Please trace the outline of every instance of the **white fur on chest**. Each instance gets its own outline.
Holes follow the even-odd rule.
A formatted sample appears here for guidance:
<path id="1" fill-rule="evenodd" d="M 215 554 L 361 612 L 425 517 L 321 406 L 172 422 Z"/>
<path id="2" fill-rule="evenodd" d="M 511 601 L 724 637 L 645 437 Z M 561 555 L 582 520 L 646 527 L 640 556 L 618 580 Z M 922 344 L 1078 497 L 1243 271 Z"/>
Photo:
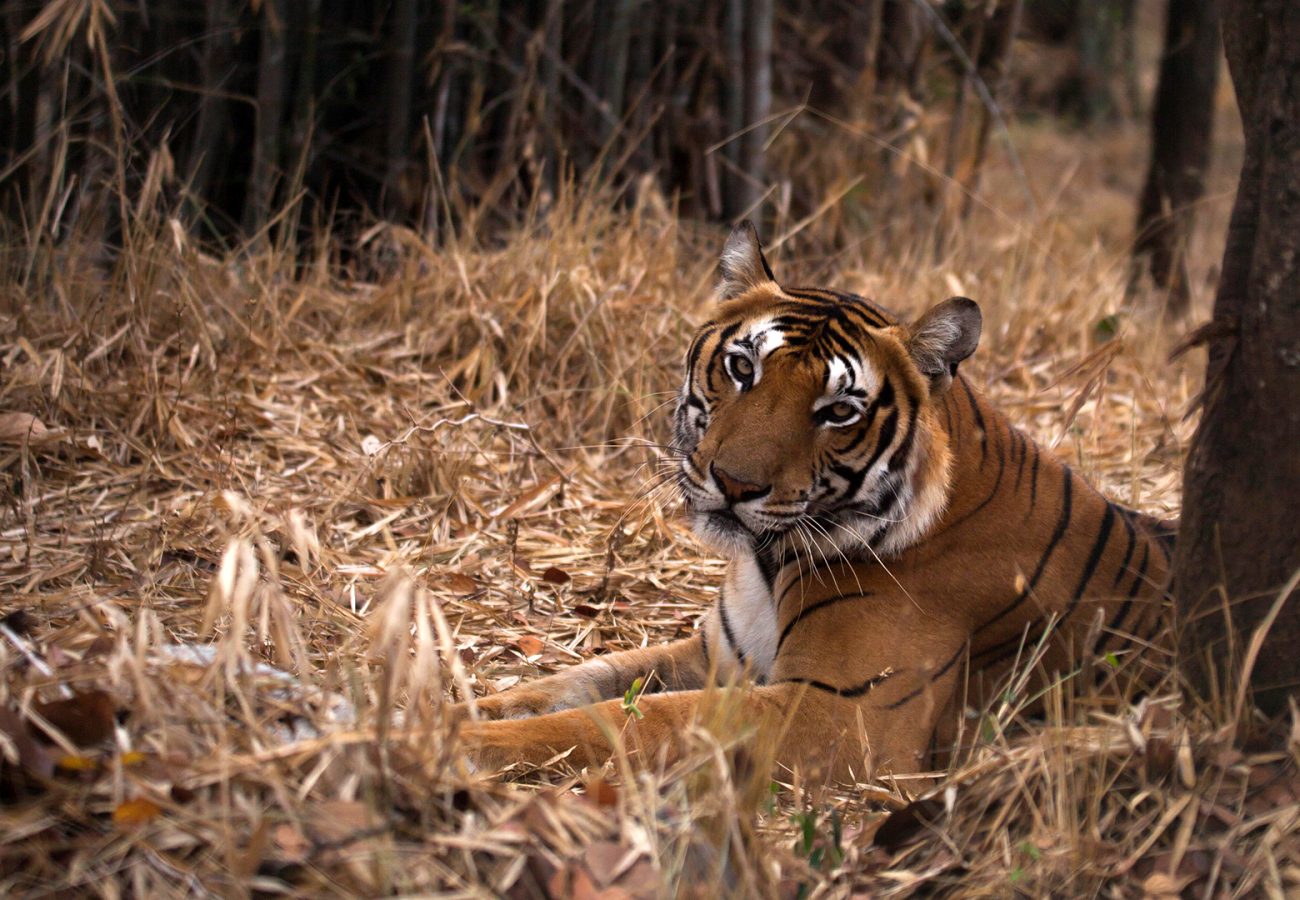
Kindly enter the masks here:
<path id="1" fill-rule="evenodd" d="M 719 635 L 735 660 L 749 665 L 752 678 L 765 679 L 770 676 L 776 656 L 778 634 L 776 612 L 770 590 L 754 557 L 747 554 L 732 562 L 727 571 L 723 596 L 719 599 L 720 607 L 715 612 Z"/>

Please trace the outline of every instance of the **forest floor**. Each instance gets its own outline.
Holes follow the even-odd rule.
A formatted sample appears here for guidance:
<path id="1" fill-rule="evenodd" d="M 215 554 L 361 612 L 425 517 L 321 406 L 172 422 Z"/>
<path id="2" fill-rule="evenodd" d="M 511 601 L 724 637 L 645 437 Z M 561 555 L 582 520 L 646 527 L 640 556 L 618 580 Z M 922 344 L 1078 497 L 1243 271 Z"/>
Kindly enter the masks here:
<path id="1" fill-rule="evenodd" d="M 1237 709 L 1188 710 L 1173 679 L 1137 697 L 1063 681 L 1045 688 L 1046 713 L 1029 718 L 1012 701 L 969 713 L 979 736 L 949 772 L 834 789 L 808 787 L 798 773 L 745 771 L 724 750 L 741 738 L 700 729 L 688 758 L 665 769 L 566 772 L 563 760 L 516 783 L 465 774 L 440 701 L 498 690 L 603 652 L 688 636 L 711 601 L 723 567 L 695 543 L 669 498 L 648 490 L 691 325 L 705 316 L 722 230 L 681 222 L 650 192 L 628 210 L 566 194 L 536 224 L 493 242 L 453 235 L 434 245 L 403 229 L 376 226 L 361 244 L 371 275 L 347 279 L 333 249 L 211 255 L 163 218 L 140 223 L 128 254 L 109 270 L 68 244 L 33 243 L 0 291 L 0 488 L 0 891 L 9 896 L 453 893 L 523 897 L 886 895 L 914 893 L 1137 896 L 1282 895 L 1300 890 L 1300 787 L 1295 758 L 1239 739 Z M 1014 129 L 1024 176 L 997 153 L 970 221 L 936 254 L 919 214 L 863 215 L 862 239 L 828 256 L 809 230 L 771 246 L 778 277 L 857 290 L 910 315 L 955 292 L 978 299 L 986 315 L 985 339 L 968 372 L 1020 425 L 1118 502 L 1174 516 L 1204 355 L 1168 356 L 1208 310 L 1232 196 L 1237 148 L 1224 140 L 1190 255 L 1197 303 L 1188 322 L 1166 324 L 1148 287 L 1126 300 L 1128 242 L 1146 139 L 1135 125 L 1086 136 L 1029 124 Z M 1143 651 L 1167 670 L 1167 640 Z"/>

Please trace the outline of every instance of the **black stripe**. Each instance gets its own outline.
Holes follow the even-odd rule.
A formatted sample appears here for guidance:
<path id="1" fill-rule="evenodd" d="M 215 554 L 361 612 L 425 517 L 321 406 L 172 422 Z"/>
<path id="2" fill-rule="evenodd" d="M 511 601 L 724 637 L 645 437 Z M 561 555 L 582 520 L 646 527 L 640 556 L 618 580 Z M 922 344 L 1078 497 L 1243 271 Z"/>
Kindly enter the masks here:
<path id="1" fill-rule="evenodd" d="M 953 656 L 944 666 L 930 676 L 928 681 L 916 688 L 911 692 L 898 700 L 886 705 L 885 709 L 892 710 L 897 709 L 919 696 L 927 687 L 942 677 L 951 669 L 966 650 L 966 645 L 962 645 Z"/>
<path id="2" fill-rule="evenodd" d="M 691 344 L 688 354 L 686 368 L 688 379 L 693 373 L 698 362 L 699 357 L 705 343 L 712 334 L 716 331 L 716 327 L 706 327 Z"/>
<path id="3" fill-rule="evenodd" d="M 875 464 L 892 443 L 896 435 L 898 418 L 898 407 L 893 407 L 881 426 L 877 445 L 872 455 L 868 460 L 863 470 L 864 477 Z"/>
<path id="4" fill-rule="evenodd" d="M 973 517 L 998 496 L 1001 481 L 1003 477 L 1005 468 L 1005 457 L 1000 455 L 995 482 L 990 492 L 978 505 L 955 521 L 945 526 L 944 531 L 954 528 Z"/>
<path id="5" fill-rule="evenodd" d="M 1063 467 L 1063 483 L 1061 513 L 1051 538 L 1039 561 L 1033 576 L 1015 599 L 992 618 L 977 629 L 976 633 L 982 632 L 996 623 L 1015 610 L 1026 600 L 1041 577 L 1054 551 L 1065 535 L 1072 513 L 1072 471 L 1067 467 Z"/>
<path id="6" fill-rule="evenodd" d="M 984 660 L 978 664 L 980 668 L 987 668 L 1014 654 L 1019 652 L 1021 645 L 1026 639 L 1027 634 L 1036 634 L 1045 623 L 1044 617 L 1039 617 L 1026 624 L 1019 634 L 974 654 L 975 660 Z M 983 658 L 993 656 L 989 659 L 983 659 Z"/>
<path id="7" fill-rule="evenodd" d="M 780 683 L 804 684 L 817 689 L 845 698 L 855 698 L 863 695 L 897 673 L 891 672 L 875 675 L 858 685 L 846 688 L 839 688 L 818 680 L 798 677 L 783 679 Z"/>
<path id="8" fill-rule="evenodd" d="M 980 465 L 983 466 L 988 453 L 988 437 L 983 416 L 980 411 L 975 397 L 964 377 L 956 379 L 966 395 L 980 433 L 981 449 L 981 456 Z"/>
<path id="9" fill-rule="evenodd" d="M 1119 507 L 1119 512 L 1127 533 L 1127 541 L 1125 554 L 1117 569 L 1111 588 L 1115 589 L 1126 572 L 1136 546 L 1136 531 L 1131 520 L 1131 516 L 1128 510 Z"/>
<path id="10" fill-rule="evenodd" d="M 711 654 L 708 641 L 707 632 L 707 628 L 700 630 L 701 638 L 701 646 L 706 674 L 711 667 Z"/>
<path id="11" fill-rule="evenodd" d="M 858 449 L 869 435 L 874 418 L 876 406 L 869 407 L 863 421 L 859 422 L 855 429 L 856 433 L 847 445 L 836 452 L 842 455 L 847 455 Z"/>
<path id="12" fill-rule="evenodd" d="M 745 663 L 746 659 L 744 652 L 738 645 L 727 614 L 725 593 L 720 592 L 719 601 L 720 622 L 724 636 L 741 666 Z"/>
<path id="13" fill-rule="evenodd" d="M 916 424 L 919 413 L 919 405 L 914 398 L 909 396 L 910 410 L 907 424 L 905 428 L 904 435 L 888 464 L 887 468 L 889 472 L 895 473 L 901 470 L 907 463 L 910 455 L 910 451 L 915 438 L 916 430 Z"/>
<path id="14" fill-rule="evenodd" d="M 1087 559 L 1085 566 L 1070 602 L 1065 612 L 1061 617 L 1061 621 L 1067 620 L 1076 609 L 1099 564 L 1115 522 L 1116 516 L 1115 507 L 1107 502 L 1097 537 Z"/>
<path id="15" fill-rule="evenodd" d="M 845 601 L 865 598 L 872 595 L 868 593 L 854 594 L 840 595 L 824 599 L 802 609 L 789 621 L 780 634 L 777 648 L 778 652 L 785 641 L 795 627 L 808 616 L 817 611 Z"/>
<path id="16" fill-rule="evenodd" d="M 780 564 L 778 560 L 770 554 L 762 552 L 755 553 L 756 562 L 769 593 L 772 591 L 775 579 L 780 569 Z"/>
<path id="17" fill-rule="evenodd" d="M 1040 452 L 1035 444 L 1031 444 L 1030 449 L 1032 450 L 1033 458 L 1031 469 L 1031 480 L 1030 501 L 1029 510 L 1026 514 L 1025 519 L 1027 520 L 1032 513 L 1036 505 L 1036 498 L 1040 456 Z"/>
<path id="18" fill-rule="evenodd" d="M 1095 655 L 1102 655 L 1110 637 L 1117 635 L 1124 622 L 1131 607 L 1140 590 L 1146 571 L 1149 559 L 1149 545 L 1144 545 L 1138 572 L 1131 586 L 1126 599 L 1108 627 L 1107 631 L 1101 635 L 1095 650 Z"/>
<path id="19" fill-rule="evenodd" d="M 833 473 L 847 482 L 847 487 L 842 495 L 845 500 L 853 498 L 861 487 L 865 477 L 894 439 L 897 428 L 898 409 L 894 406 L 880 428 L 879 439 L 871 456 L 861 468 L 855 468 L 839 463 L 831 463 L 827 468 Z"/>
<path id="20" fill-rule="evenodd" d="M 738 321 L 731 324 L 722 329 L 717 338 L 717 342 L 713 351 L 708 360 L 706 380 L 706 385 L 710 391 L 715 391 L 714 378 L 718 368 L 713 362 L 725 351 L 726 342 L 740 329 L 742 322 Z"/>

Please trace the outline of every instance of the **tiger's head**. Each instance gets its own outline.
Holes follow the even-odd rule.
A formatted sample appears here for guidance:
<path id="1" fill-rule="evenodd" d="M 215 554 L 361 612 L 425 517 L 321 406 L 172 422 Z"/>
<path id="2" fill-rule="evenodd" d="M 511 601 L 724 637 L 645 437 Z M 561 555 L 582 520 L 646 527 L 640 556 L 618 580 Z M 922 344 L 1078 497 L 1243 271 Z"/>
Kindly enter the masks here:
<path id="1" fill-rule="evenodd" d="M 752 226 L 746 222 L 732 232 L 721 258 L 720 306 L 691 342 L 674 421 L 679 481 L 697 534 L 726 554 L 785 542 L 794 550 L 897 552 L 916 542 L 943 512 L 949 489 L 950 450 L 937 410 L 961 363 L 977 349 L 982 317 L 976 303 L 960 296 L 936 305 L 909 327 L 865 299 L 840 292 L 783 288 L 777 283 Z"/>

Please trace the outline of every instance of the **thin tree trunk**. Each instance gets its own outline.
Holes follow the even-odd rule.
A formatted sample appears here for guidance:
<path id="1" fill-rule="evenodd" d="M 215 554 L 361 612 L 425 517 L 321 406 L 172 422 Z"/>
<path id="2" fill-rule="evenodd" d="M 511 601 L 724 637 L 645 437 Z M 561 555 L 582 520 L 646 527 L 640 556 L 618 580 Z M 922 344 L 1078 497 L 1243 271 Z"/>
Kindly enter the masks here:
<path id="1" fill-rule="evenodd" d="M 456 15 L 456 2 L 452 0 L 443 0 L 443 13 L 440 31 L 433 53 L 435 70 L 432 80 L 435 85 L 432 128 L 432 153 L 440 167 L 447 165 L 449 141 L 448 136 L 451 87 L 454 76 L 454 71 L 450 55 L 450 46 L 455 37 Z"/>
<path id="2" fill-rule="evenodd" d="M 228 126 L 228 114 L 225 93 L 230 89 L 228 83 L 234 74 L 235 64 L 232 52 L 233 19 L 227 0 L 210 0 L 205 6 L 205 25 L 207 33 L 199 60 L 200 81 L 203 91 L 199 98 L 198 118 L 188 162 L 189 186 L 196 215 L 201 213 L 208 199 L 208 191 L 215 172 L 225 157 L 222 147 Z"/>
<path id="3" fill-rule="evenodd" d="M 771 111 L 771 78 L 772 36 L 774 21 L 774 0 L 729 0 L 725 25 L 730 73 L 724 81 L 727 127 L 732 140 L 728 145 L 731 150 L 732 170 L 728 174 L 724 196 L 724 214 L 729 220 L 752 214 L 762 197 L 765 177 L 765 147 L 769 129 L 765 122 Z"/>
<path id="4" fill-rule="evenodd" d="M 264 7 L 258 68 L 257 103 L 253 159 L 249 193 L 245 203 L 244 220 L 245 230 L 252 231 L 266 223 L 270 215 L 280 164 L 280 141 L 287 89 L 286 36 L 287 21 L 285 0 L 267 0 Z"/>
<path id="5" fill-rule="evenodd" d="M 742 138 L 740 155 L 744 186 L 742 192 L 743 212 L 750 215 L 761 201 L 765 188 L 766 176 L 765 155 L 770 126 L 765 123 L 771 112 L 772 90 L 772 43 L 775 11 L 774 0 L 752 0 L 745 24 L 745 89 L 744 118 L 748 130 Z"/>
<path id="6" fill-rule="evenodd" d="M 386 206 L 391 216 L 401 208 L 400 181 L 408 163 L 414 74 L 414 55 L 417 20 L 417 0 L 395 0 L 393 7 L 390 63 L 388 77 L 385 184 Z"/>
<path id="7" fill-rule="evenodd" d="M 968 53 L 977 70 L 972 71 L 963 66 L 962 74 L 954 97 L 952 114 L 950 119 L 943 171 L 946 179 L 951 180 L 957 170 L 965 125 L 967 98 L 973 78 L 984 76 L 978 68 L 982 53 L 987 21 L 983 3 L 978 4 L 963 9 L 962 18 L 974 20 L 974 33 Z"/>
<path id="8" fill-rule="evenodd" d="M 745 28 L 744 24 L 746 5 L 745 0 L 728 0 L 722 17 L 726 58 L 726 68 L 721 79 L 721 96 L 726 142 L 722 149 L 723 157 L 727 164 L 721 173 L 722 214 L 727 218 L 737 217 L 745 209 L 742 170 L 740 133 L 745 126 Z"/>
<path id="9" fill-rule="evenodd" d="M 1300 91 L 1300 7 L 1291 0 L 1226 0 L 1222 22 L 1224 43 L 1245 131 L 1245 156 L 1228 235 L 1209 343 L 1205 413 L 1193 439 L 1185 475 L 1184 512 L 1174 570 L 1174 589 L 1181 620 L 1181 657 L 1184 670 L 1207 696 L 1232 686 L 1241 658 L 1238 653 L 1275 602 L 1280 588 L 1300 567 L 1300 537 L 1296 525 L 1300 488 L 1300 259 Z M 1300 683 L 1300 597 L 1291 597 L 1276 618 L 1250 675 L 1256 701 L 1268 712 L 1278 712 Z"/>
<path id="10" fill-rule="evenodd" d="M 1184 315 L 1191 301 L 1185 261 L 1186 244 L 1193 226 L 1195 206 L 1204 193 L 1204 175 L 1209 162 L 1219 66 L 1219 36 L 1216 0 L 1169 0 L 1164 50 L 1152 116 L 1152 153 L 1146 181 L 1139 204 L 1134 251 L 1134 275 L 1148 268 L 1156 285 L 1168 291 L 1167 314 Z"/>
<path id="11" fill-rule="evenodd" d="M 629 47 L 633 12 L 636 0 L 612 0 L 612 19 L 608 28 L 603 85 L 603 97 L 610 115 L 604 121 L 602 132 L 602 144 L 607 144 L 614 134 L 618 121 L 623 118 L 624 96 L 627 76 Z M 610 152 L 607 146 L 605 152 Z"/>
<path id="12" fill-rule="evenodd" d="M 878 80 L 877 70 L 879 54 L 882 39 L 884 0 L 866 0 L 863 14 L 865 31 L 861 38 L 863 43 L 862 50 L 862 69 L 857 86 L 857 90 L 863 97 L 874 98 Z"/>
<path id="13" fill-rule="evenodd" d="M 994 16 L 998 19 L 995 30 L 994 44 L 988 55 L 988 61 L 984 68 L 984 78 L 991 86 L 993 100 L 1000 108 L 1006 96 L 1011 54 L 1022 16 L 1023 0 L 1012 0 Z M 978 192 L 989 139 L 994 122 L 994 111 L 984 106 L 974 148 L 969 180 L 962 202 L 961 219 L 967 218 L 971 212 L 974 198 Z"/>

